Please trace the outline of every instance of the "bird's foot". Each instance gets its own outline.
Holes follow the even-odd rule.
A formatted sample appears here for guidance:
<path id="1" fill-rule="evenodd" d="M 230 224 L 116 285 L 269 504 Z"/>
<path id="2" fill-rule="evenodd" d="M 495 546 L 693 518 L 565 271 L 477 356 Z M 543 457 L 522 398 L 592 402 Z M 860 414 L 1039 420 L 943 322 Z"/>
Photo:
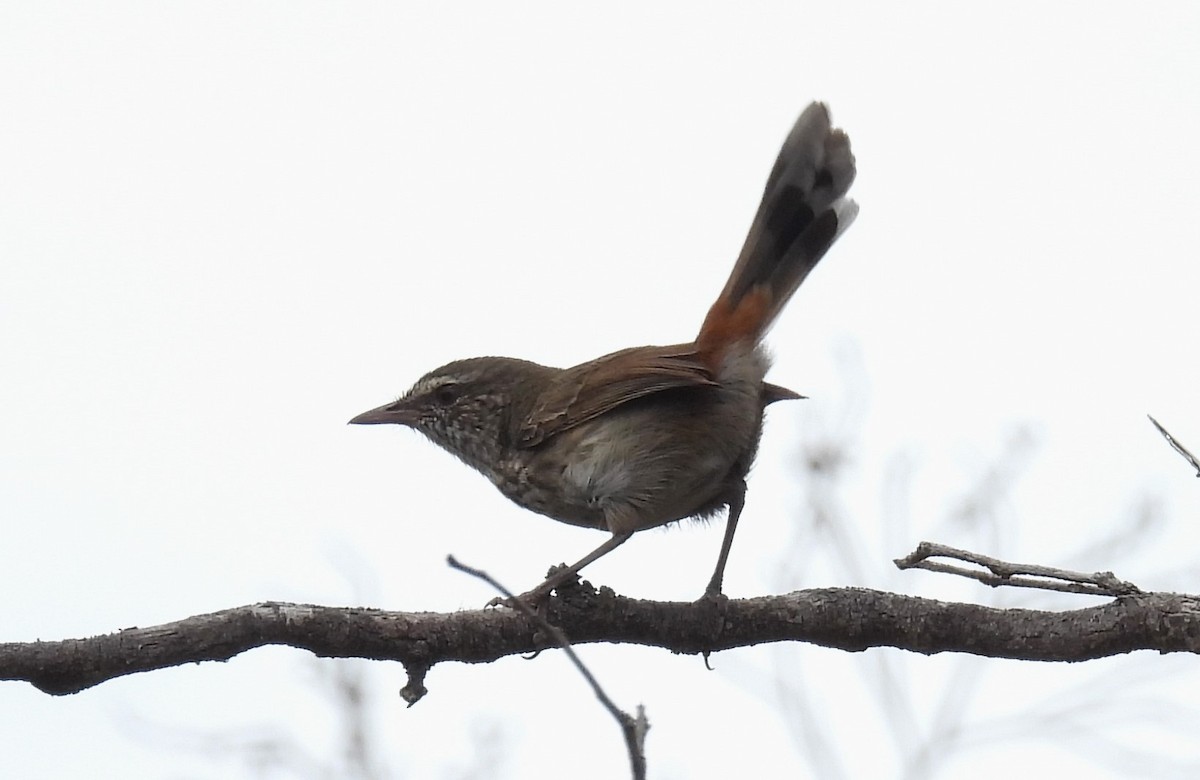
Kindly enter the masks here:
<path id="1" fill-rule="evenodd" d="M 521 611 L 521 604 L 536 612 L 543 606 L 550 595 L 549 591 L 543 591 L 540 587 L 519 595 L 509 597 L 497 596 L 487 602 L 486 607 L 506 607 L 514 610 Z"/>
<path id="2" fill-rule="evenodd" d="M 698 612 L 701 622 L 708 622 L 711 626 L 711 632 L 709 636 L 709 644 L 711 648 L 716 646 L 724 632 L 726 622 L 725 619 L 729 602 L 729 598 L 718 587 L 714 588 L 710 586 L 701 597 L 694 602 Z M 707 649 L 701 652 L 706 668 L 712 672 L 713 668 L 708 661 L 713 649 Z"/>
<path id="3" fill-rule="evenodd" d="M 541 609 L 554 591 L 569 587 L 578 587 L 578 578 L 577 571 L 565 565 L 561 564 L 550 569 L 546 580 L 533 589 L 518 596 L 508 597 L 497 596 L 488 602 L 487 607 L 505 606 L 512 609 L 521 610 L 515 602 L 520 601 L 532 610 L 536 612 Z"/>

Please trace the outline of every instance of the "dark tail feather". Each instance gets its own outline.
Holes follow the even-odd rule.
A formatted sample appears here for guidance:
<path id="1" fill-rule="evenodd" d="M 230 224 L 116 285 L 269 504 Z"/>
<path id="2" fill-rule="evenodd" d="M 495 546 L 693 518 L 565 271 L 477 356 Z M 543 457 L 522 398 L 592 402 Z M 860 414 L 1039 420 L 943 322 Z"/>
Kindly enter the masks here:
<path id="1" fill-rule="evenodd" d="M 784 143 L 766 184 L 763 197 L 741 253 L 722 293 L 710 311 L 697 340 L 702 344 L 715 344 L 734 337 L 761 338 L 806 276 L 854 219 L 858 207 L 845 196 L 857 172 L 848 137 L 839 129 L 832 129 L 827 108 L 822 103 L 813 103 L 801 114 Z"/>

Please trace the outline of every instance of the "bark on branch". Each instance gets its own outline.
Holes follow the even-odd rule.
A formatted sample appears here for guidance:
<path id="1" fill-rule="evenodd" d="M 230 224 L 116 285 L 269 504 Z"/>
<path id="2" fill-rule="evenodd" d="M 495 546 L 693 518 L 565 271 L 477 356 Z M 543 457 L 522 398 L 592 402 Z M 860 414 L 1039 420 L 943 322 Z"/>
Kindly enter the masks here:
<path id="1" fill-rule="evenodd" d="M 640 601 L 578 585 L 548 602 L 548 618 L 577 645 L 596 642 L 629 643 L 661 647 L 676 653 L 697 654 L 771 642 L 798 641 L 851 651 L 891 646 L 920 653 L 961 652 L 993 657 L 1046 661 L 1080 661 L 1139 650 L 1200 653 L 1200 596 L 1168 593 L 1142 593 L 1124 596 L 1093 607 L 1061 612 L 997 608 L 939 601 L 860 588 L 813 589 L 787 594 L 729 601 L 721 611 L 705 601 L 694 603 Z M 74 693 L 123 675 L 202 661 L 222 661 L 259 646 L 277 644 L 306 649 L 321 657 L 348 657 L 400 661 L 410 673 L 404 696 L 413 702 L 424 693 L 424 673 L 435 664 L 447 661 L 482 663 L 555 646 L 532 618 L 504 608 L 439 614 L 266 602 L 192 617 L 172 623 L 82 639 L 0 644 L 0 679 L 27 681 L 48 694 Z"/>

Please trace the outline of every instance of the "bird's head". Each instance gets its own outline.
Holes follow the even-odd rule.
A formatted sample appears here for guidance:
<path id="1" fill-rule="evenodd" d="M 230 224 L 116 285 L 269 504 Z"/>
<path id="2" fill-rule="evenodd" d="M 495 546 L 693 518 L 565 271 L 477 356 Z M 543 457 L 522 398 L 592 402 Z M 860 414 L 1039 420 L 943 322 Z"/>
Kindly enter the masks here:
<path id="1" fill-rule="evenodd" d="M 396 424 L 413 428 L 469 465 L 487 474 L 491 472 L 509 442 L 514 408 L 526 410 L 542 386 L 541 381 L 546 374 L 555 370 L 526 361 L 497 357 L 482 357 L 456 361 L 427 373 L 395 401 L 366 411 L 352 418 L 348 423 L 357 425 Z"/>

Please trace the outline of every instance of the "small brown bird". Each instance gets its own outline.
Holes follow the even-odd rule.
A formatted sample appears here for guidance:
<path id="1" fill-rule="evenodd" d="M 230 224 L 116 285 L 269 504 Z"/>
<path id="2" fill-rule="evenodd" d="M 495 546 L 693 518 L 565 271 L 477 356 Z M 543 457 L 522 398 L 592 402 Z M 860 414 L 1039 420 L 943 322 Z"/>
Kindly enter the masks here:
<path id="1" fill-rule="evenodd" d="M 720 595 L 726 562 L 744 501 L 747 475 L 759 445 L 766 405 L 802 395 L 764 381 L 770 361 L 759 342 L 805 277 L 853 220 L 858 207 L 844 197 L 855 176 L 855 164 L 846 133 L 832 128 L 826 106 L 815 102 L 802 113 L 784 143 L 766 184 L 762 201 L 736 265 L 692 343 L 628 348 L 564 370 L 506 357 L 481 357 L 452 362 L 425 375 L 397 401 L 366 411 L 349 421 L 353 424 L 398 424 L 412 427 L 490 479 L 504 495 L 521 506 L 565 523 L 606 530 L 612 536 L 575 564 L 557 572 L 520 598 L 536 603 L 587 565 L 624 543 L 635 532 L 692 517 L 706 519 L 728 506 L 727 524 L 717 564 L 705 594 L 711 598 Z"/>

